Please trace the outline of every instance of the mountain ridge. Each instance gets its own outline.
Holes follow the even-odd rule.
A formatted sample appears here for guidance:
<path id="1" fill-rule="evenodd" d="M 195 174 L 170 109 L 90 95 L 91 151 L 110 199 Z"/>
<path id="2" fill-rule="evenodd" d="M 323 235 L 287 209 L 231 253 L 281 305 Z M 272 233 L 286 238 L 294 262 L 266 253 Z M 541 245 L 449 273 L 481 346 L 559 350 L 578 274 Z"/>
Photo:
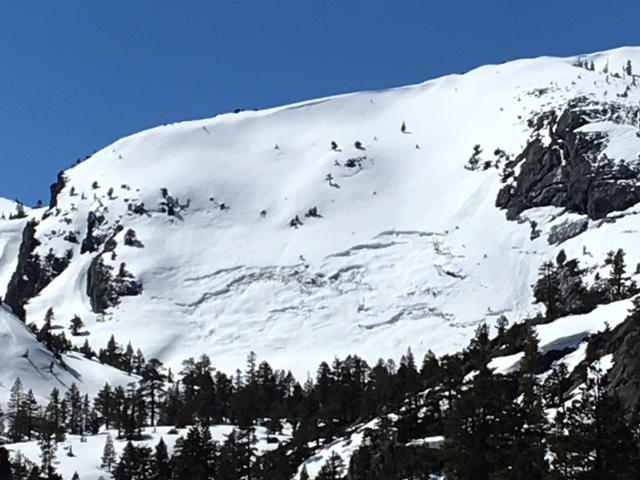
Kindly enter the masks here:
<path id="1" fill-rule="evenodd" d="M 536 315 L 531 288 L 541 262 L 555 256 L 560 247 L 547 245 L 546 237 L 566 223 L 579 222 L 587 230 L 560 243 L 570 257 L 581 257 L 597 270 L 611 245 L 598 238 L 598 227 L 614 233 L 634 264 L 640 257 L 621 233 L 635 226 L 629 214 L 615 224 L 598 226 L 591 218 L 550 206 L 524 209 L 519 223 L 506 221 L 504 211 L 495 208 L 503 166 L 522 152 L 533 135 L 540 134 L 544 145 L 550 140 L 526 125 L 528 120 L 548 109 L 561 113 L 569 101 L 586 94 L 595 102 L 631 104 L 638 96 L 637 88 L 619 98 L 633 80 L 601 72 L 608 64 L 613 74 L 629 60 L 640 64 L 640 49 L 624 48 L 569 58 L 545 57 L 485 66 L 407 87 L 326 97 L 255 112 L 249 111 L 157 127 L 121 139 L 65 172 L 54 197 L 56 206 L 38 214 L 34 237 L 40 244 L 31 251 L 41 263 L 50 253 L 57 266 L 36 296 L 20 294 L 22 276 L 15 274 L 10 296 L 15 310 L 26 300 L 26 319 L 41 326 L 46 311 L 52 306 L 63 323 L 76 314 L 84 319 L 93 348 L 103 348 L 111 334 L 176 367 L 190 351 L 209 352 L 224 370 L 232 369 L 251 350 L 302 377 L 322 359 L 359 350 L 369 359 L 398 355 L 411 345 L 420 355 L 430 348 L 442 354 L 464 346 L 477 325 L 506 313 L 515 322 Z M 89 286 L 87 276 L 117 278 L 123 262 L 126 280 L 107 292 Z M 479 144 L 479 159 L 492 165 L 488 168 L 466 169 Z M 126 246 L 124 236 L 131 229 L 140 245 Z M 136 292 L 132 282 L 141 286 L 140 295 L 118 295 L 123 291 Z M 593 61 L 596 72 L 575 65 Z M 587 238 L 590 257 L 582 254 Z"/>

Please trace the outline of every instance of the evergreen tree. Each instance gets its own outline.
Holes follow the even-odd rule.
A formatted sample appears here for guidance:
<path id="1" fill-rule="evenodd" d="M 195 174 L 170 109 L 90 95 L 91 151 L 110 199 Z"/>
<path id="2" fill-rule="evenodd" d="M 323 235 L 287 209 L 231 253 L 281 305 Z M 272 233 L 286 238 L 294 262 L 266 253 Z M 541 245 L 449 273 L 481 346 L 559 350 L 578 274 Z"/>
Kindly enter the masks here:
<path id="1" fill-rule="evenodd" d="M 513 380 L 508 377 L 493 374 L 487 369 L 481 369 L 478 373 L 460 392 L 447 413 L 445 425 L 445 441 L 444 452 L 446 460 L 445 471 L 447 477 L 459 480 L 488 480 L 504 474 L 514 462 L 514 454 L 519 455 L 509 448 L 516 441 L 522 426 L 517 414 L 517 408 L 513 400 L 516 393 L 516 389 Z"/>
<path id="2" fill-rule="evenodd" d="M 95 407 L 99 414 L 107 430 L 111 428 L 115 413 L 115 401 L 113 392 L 109 383 L 105 383 L 104 387 L 99 391 L 94 403 Z"/>
<path id="3" fill-rule="evenodd" d="M 335 452 L 333 452 L 319 470 L 318 474 L 315 478 L 315 480 L 341 480 L 345 479 L 345 472 L 346 468 L 343 460 L 339 454 Z"/>
<path id="4" fill-rule="evenodd" d="M 116 368 L 120 368 L 124 369 L 122 359 L 122 351 L 121 347 L 117 343 L 113 335 L 112 334 L 109 340 L 105 349 L 100 349 L 98 356 L 99 361 L 108 365 L 112 366 Z"/>
<path id="5" fill-rule="evenodd" d="M 4 447 L 0 446 L 0 480 L 13 480 L 10 456 L 8 450 Z"/>
<path id="6" fill-rule="evenodd" d="M 52 432 L 44 430 L 41 434 L 38 443 L 40 449 L 41 469 L 47 480 L 61 479 L 63 478 L 56 473 L 55 465 L 57 445 Z"/>
<path id="7" fill-rule="evenodd" d="M 149 407 L 149 413 L 150 425 L 155 426 L 158 413 L 158 406 L 164 393 L 164 387 L 166 376 L 163 372 L 163 367 L 161 362 L 156 359 L 152 359 L 141 368 L 140 374 L 142 378 L 140 384 L 142 394 Z"/>
<path id="8" fill-rule="evenodd" d="M 125 447 L 118 463 L 113 473 L 114 480 L 149 480 L 153 472 L 151 453 L 151 449 L 146 446 L 135 446 L 129 441 Z"/>
<path id="9" fill-rule="evenodd" d="M 544 262 L 539 269 L 539 278 L 534 287 L 534 297 L 537 303 L 541 303 L 545 306 L 547 318 L 552 319 L 557 318 L 557 314 L 560 298 L 560 288 L 558 275 L 556 266 L 551 262 Z"/>
<path id="10" fill-rule="evenodd" d="M 548 474 L 549 467 L 546 458 L 547 450 L 546 446 L 547 422 L 541 391 L 541 387 L 536 376 L 531 371 L 523 374 L 520 380 L 520 388 L 522 393 L 521 402 L 517 403 L 514 414 L 516 415 L 515 421 L 517 431 L 513 435 L 513 439 L 507 447 L 509 451 L 507 466 L 502 469 L 504 478 L 511 478 L 521 480 L 544 480 Z"/>
<path id="11" fill-rule="evenodd" d="M 611 269 L 609 274 L 608 283 L 611 294 L 611 300 L 618 300 L 624 298 L 635 290 L 635 285 L 630 281 L 630 277 L 626 275 L 625 253 L 622 249 L 618 249 L 615 253 L 613 251 L 609 252 L 605 261 L 605 264 L 610 266 Z"/>
<path id="12" fill-rule="evenodd" d="M 84 432 L 83 425 L 83 400 L 76 384 L 73 383 L 65 395 L 65 400 L 68 410 L 68 416 L 66 420 L 67 428 L 70 433 L 76 435 L 82 434 Z"/>
<path id="13" fill-rule="evenodd" d="M 67 414 L 67 405 L 65 401 L 60 399 L 60 392 L 55 386 L 50 395 L 50 399 L 45 411 L 46 430 L 54 435 L 56 443 L 64 441 L 65 437 Z"/>
<path id="14" fill-rule="evenodd" d="M 23 401 L 22 410 L 24 412 L 25 432 L 29 441 L 32 440 L 33 432 L 35 428 L 38 415 L 40 410 L 34 394 L 32 390 L 30 389 L 25 396 Z"/>
<path id="15" fill-rule="evenodd" d="M 108 435 L 106 438 L 101 459 L 101 468 L 107 469 L 107 472 L 111 473 L 112 467 L 116 462 L 117 458 L 115 449 L 111 435 Z"/>
<path id="16" fill-rule="evenodd" d="M 72 335 L 76 336 L 79 335 L 80 331 L 84 326 L 84 324 L 82 320 L 78 315 L 74 315 L 71 320 L 69 329 L 70 328 Z"/>
<path id="17" fill-rule="evenodd" d="M 171 480 L 172 476 L 172 471 L 170 457 L 169 458 L 167 447 L 162 437 L 155 448 L 153 456 L 153 475 L 152 480 Z"/>
<path id="18" fill-rule="evenodd" d="M 22 383 L 19 377 L 17 377 L 10 391 L 10 396 L 7 409 L 8 427 L 8 433 L 13 443 L 21 441 L 26 432 L 26 417 L 24 409 L 25 392 L 24 394 Z"/>
<path id="19" fill-rule="evenodd" d="M 640 474 L 640 465 L 631 463 L 638 458 L 638 445 L 628 420 L 627 413 L 619 399 L 606 390 L 606 380 L 597 368 L 591 368 L 587 380 L 579 395 L 566 410 L 557 412 L 550 440 L 550 448 L 554 458 L 552 463 L 555 477 L 572 480 L 595 480 L 599 479 L 624 480 L 635 478 Z"/>
<path id="20" fill-rule="evenodd" d="M 211 439 L 208 428 L 196 426 L 192 426 L 189 430 L 186 437 L 177 439 L 174 451 L 173 464 L 173 475 L 176 480 L 208 480 L 212 473 L 215 449 L 215 445 Z M 218 480 L 225 480 L 223 474 L 215 478 Z M 231 432 L 230 437 L 234 434 Z"/>
<path id="21" fill-rule="evenodd" d="M 477 327 L 475 334 L 468 347 L 466 353 L 468 358 L 471 363 L 473 368 L 482 371 L 486 371 L 488 367 L 488 364 L 491 359 L 491 347 L 488 327 L 486 323 L 482 323 Z"/>
<path id="22" fill-rule="evenodd" d="M 45 345 L 48 350 L 54 352 L 53 344 L 52 323 L 55 318 L 54 309 L 50 307 L 45 314 L 44 323 L 39 333 L 38 339 Z"/>
<path id="23" fill-rule="evenodd" d="M 571 383 L 568 370 L 566 364 L 561 362 L 553 366 L 551 371 L 544 380 L 542 391 L 542 395 L 547 408 L 557 408 L 564 409 L 565 402 L 567 399 L 568 391 L 571 386 Z"/>

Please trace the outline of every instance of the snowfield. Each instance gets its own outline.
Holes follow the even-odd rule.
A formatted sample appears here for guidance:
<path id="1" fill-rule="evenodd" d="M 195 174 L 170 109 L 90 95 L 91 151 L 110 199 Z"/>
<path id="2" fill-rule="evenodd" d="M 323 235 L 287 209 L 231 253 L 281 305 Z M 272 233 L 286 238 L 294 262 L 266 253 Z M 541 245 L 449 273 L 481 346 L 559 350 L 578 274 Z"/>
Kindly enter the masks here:
<path id="1" fill-rule="evenodd" d="M 0 366 L 0 398 L 4 407 L 16 378 L 20 378 L 25 390 L 31 389 L 39 401 L 47 399 L 52 388 L 56 387 L 65 392 L 74 382 L 82 392 L 93 396 L 107 382 L 116 385 L 124 385 L 137 380 L 116 369 L 87 359 L 81 355 L 73 353 L 64 356 L 61 364 L 42 344 L 37 341 L 29 329 L 18 319 L 7 311 L 5 306 L 0 306 Z"/>
<path id="2" fill-rule="evenodd" d="M 104 431 L 94 436 L 83 437 L 76 435 L 68 435 L 65 441 L 58 444 L 56 468 L 63 478 L 68 479 L 72 477 L 74 472 L 78 472 L 83 480 L 96 480 L 113 478 L 106 468 L 101 468 L 101 457 L 107 437 L 111 435 L 118 458 L 119 458 L 128 441 L 118 440 L 116 431 Z M 163 439 L 170 455 L 173 451 L 176 440 L 181 436 L 186 436 L 188 429 L 174 429 L 170 427 L 157 427 L 155 428 L 147 428 L 144 434 L 145 439 L 132 442 L 136 445 L 146 445 L 153 449 L 161 439 Z M 269 439 L 265 428 L 257 427 L 255 433 L 257 441 L 255 446 L 257 454 L 274 449 L 278 446 L 278 442 L 284 441 L 288 438 L 286 430 L 283 434 L 273 436 Z M 36 441 L 4 445 L 14 456 L 19 453 L 24 457 L 36 462 L 38 461 L 40 450 Z M 211 437 L 214 441 L 222 443 L 235 427 L 227 425 L 210 426 Z"/>
<path id="3" fill-rule="evenodd" d="M 464 348 L 479 323 L 493 323 L 502 314 L 514 323 L 542 310 L 533 304 L 532 289 L 541 263 L 554 258 L 561 248 L 594 273 L 606 274 L 603 259 L 611 248 L 625 248 L 630 267 L 640 262 L 637 234 L 640 220 L 633 207 L 615 222 L 596 221 L 552 207 L 530 209 L 521 214 L 521 222 L 509 221 L 494 204 L 502 184 L 498 168 L 471 170 L 465 168 L 477 144 L 481 161 L 496 162 L 496 148 L 515 158 L 532 135 L 527 121 L 533 114 L 564 106 L 578 96 L 636 106 L 640 100 L 640 88 L 631 86 L 632 78 L 601 73 L 605 66 L 618 73 L 629 58 L 640 70 L 640 49 L 626 48 L 581 57 L 595 63 L 595 72 L 575 66 L 576 58 L 538 58 L 482 67 L 462 75 L 453 75 L 408 87 L 325 98 L 267 110 L 220 115 L 214 118 L 162 126 L 121 139 L 65 172 L 66 182 L 52 210 L 37 214 L 37 255 L 72 256 L 69 266 L 26 305 L 27 321 L 41 325 L 47 308 L 54 308 L 57 326 L 64 328 L 76 313 L 84 320 L 89 336 L 71 338 L 80 345 L 87 338 L 94 350 L 104 347 L 111 335 L 178 370 L 183 359 L 207 353 L 219 369 L 232 373 L 252 350 L 275 367 L 289 369 L 301 380 L 314 373 L 319 362 L 356 353 L 373 362 L 380 357 L 397 359 L 410 346 L 419 359 L 430 348 L 438 355 Z M 116 247 L 102 257 L 117 272 L 121 264 L 143 287 L 141 295 L 121 297 L 119 305 L 94 313 L 86 290 L 91 261 L 104 249 L 81 253 L 89 212 L 105 217 L 95 232 L 115 239 Z M 578 346 L 587 333 L 623 320 L 627 305 L 612 305 L 589 314 L 587 320 L 570 318 L 539 328 L 543 346 L 564 338 Z M 640 153 L 637 125 L 594 122 L 585 129 L 607 136 L 607 156 L 618 162 L 637 163 Z M 5 288 L 14 269 L 24 220 L 0 221 L 0 285 Z M 547 241 L 554 228 L 571 219 L 588 222 L 584 232 L 555 246 Z M 3 369 L 5 388 L 26 367 L 18 356 L 33 339 L 19 337 L 7 361 L 16 368 Z M 124 245 L 127 230 L 135 230 L 137 245 Z M 94 364 L 78 360 L 74 368 L 97 368 Z M 47 388 L 58 383 L 45 375 Z M 532 235 L 533 220 L 540 235 Z"/>

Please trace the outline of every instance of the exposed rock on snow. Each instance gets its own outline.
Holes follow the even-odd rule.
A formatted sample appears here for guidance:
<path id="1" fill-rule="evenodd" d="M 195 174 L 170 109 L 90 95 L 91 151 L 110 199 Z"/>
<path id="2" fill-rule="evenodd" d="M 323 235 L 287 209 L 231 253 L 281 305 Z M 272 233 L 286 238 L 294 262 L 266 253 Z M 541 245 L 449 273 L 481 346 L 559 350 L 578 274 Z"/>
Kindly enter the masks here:
<path id="1" fill-rule="evenodd" d="M 580 97 L 570 101 L 557 120 L 558 114 L 556 110 L 551 111 L 540 125 L 536 125 L 536 133 L 544 127 L 548 129 L 548 141 L 537 135 L 529 142 L 525 149 L 515 160 L 511 168 L 522 162 L 514 184 L 507 184 L 498 194 L 496 205 L 501 208 L 506 208 L 508 218 L 513 219 L 529 208 L 549 206 L 564 207 L 570 211 L 585 214 L 594 219 L 599 219 L 614 211 L 622 211 L 640 202 L 640 168 L 637 163 L 638 158 L 633 158 L 634 163 L 628 163 L 621 159 L 609 159 L 604 153 L 609 138 L 608 134 L 596 128 L 581 130 L 585 125 L 612 121 L 617 125 L 636 126 L 640 116 L 640 110 L 614 103 L 601 103 Z"/>

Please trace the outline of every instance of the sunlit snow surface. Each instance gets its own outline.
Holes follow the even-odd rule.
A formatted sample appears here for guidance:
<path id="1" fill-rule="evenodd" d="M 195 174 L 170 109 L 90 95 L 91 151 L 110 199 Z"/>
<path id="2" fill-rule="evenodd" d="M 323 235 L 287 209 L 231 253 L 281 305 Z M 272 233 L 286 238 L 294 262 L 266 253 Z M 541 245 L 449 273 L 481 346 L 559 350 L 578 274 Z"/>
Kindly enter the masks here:
<path id="1" fill-rule="evenodd" d="M 622 49 L 586 57 L 595 62 L 596 72 L 573 66 L 574 59 L 543 58 L 482 67 L 463 75 L 453 75 L 410 87 L 332 97 L 263 111 L 221 115 L 211 119 L 166 125 L 119 140 L 67 172 L 68 182 L 58 198 L 58 210 L 37 225 L 38 254 L 74 252 L 70 267 L 27 305 L 28 320 L 41 324 L 45 311 L 53 306 L 58 323 L 66 328 L 73 314 L 81 315 L 91 335 L 73 339 L 80 344 L 87 338 L 95 350 L 104 346 L 111 335 L 176 368 L 187 357 L 208 353 L 217 367 L 230 372 L 242 364 L 251 349 L 275 367 L 290 369 L 302 380 L 322 361 L 356 352 L 372 362 L 379 357 L 398 357 L 410 346 L 419 357 L 431 348 L 437 355 L 464 347 L 480 321 L 492 323 L 503 313 L 512 323 L 537 313 L 531 291 L 540 263 L 554 258 L 561 247 L 585 266 L 604 269 L 602 261 L 609 249 L 624 247 L 629 266 L 640 262 L 637 240 L 639 216 L 630 215 L 613 223 L 590 222 L 588 231 L 558 246 L 550 246 L 546 238 L 552 226 L 580 217 L 549 208 L 526 211 L 522 216 L 537 222 L 542 234 L 532 241 L 530 223 L 509 222 L 494 205 L 501 184 L 499 170 L 469 171 L 464 168 L 477 143 L 483 148 L 482 160 L 493 160 L 496 147 L 514 156 L 521 152 L 531 133 L 525 122 L 534 113 L 559 107 L 578 95 L 636 105 L 640 99 L 640 88 L 633 87 L 625 98 L 619 97 L 631 80 L 599 73 L 607 62 L 611 71 L 620 71 L 628 58 L 640 67 L 640 49 Z M 89 210 L 105 215 L 104 231 L 110 233 L 119 222 L 125 229 L 117 235 L 116 259 L 104 258 L 117 269 L 121 262 L 145 286 L 141 296 L 124 298 L 104 315 L 92 314 L 86 292 L 87 270 L 94 254 L 80 254 L 80 246 L 63 240 L 69 230 L 84 238 Z M 640 143 L 632 128 L 603 124 L 589 127 L 609 134 L 607 155 L 633 162 L 639 157 Z M 0 280 L 7 285 L 21 230 L 19 223 L 0 222 Z M 186 208 L 175 218 L 158 211 L 163 187 Z M 143 248 L 124 246 L 123 235 L 133 228 Z M 128 204 L 144 203 L 150 215 L 130 214 Z M 612 324 L 624 318 L 625 308 L 614 309 L 606 320 Z M 577 328 L 584 332 L 603 325 L 599 318 Z M 297 230 L 288 224 L 297 215 L 303 223 Z M 313 206 L 322 217 L 304 217 Z M 564 327 L 559 336 L 581 333 Z M 340 151 L 329 148 L 334 140 Z"/>

